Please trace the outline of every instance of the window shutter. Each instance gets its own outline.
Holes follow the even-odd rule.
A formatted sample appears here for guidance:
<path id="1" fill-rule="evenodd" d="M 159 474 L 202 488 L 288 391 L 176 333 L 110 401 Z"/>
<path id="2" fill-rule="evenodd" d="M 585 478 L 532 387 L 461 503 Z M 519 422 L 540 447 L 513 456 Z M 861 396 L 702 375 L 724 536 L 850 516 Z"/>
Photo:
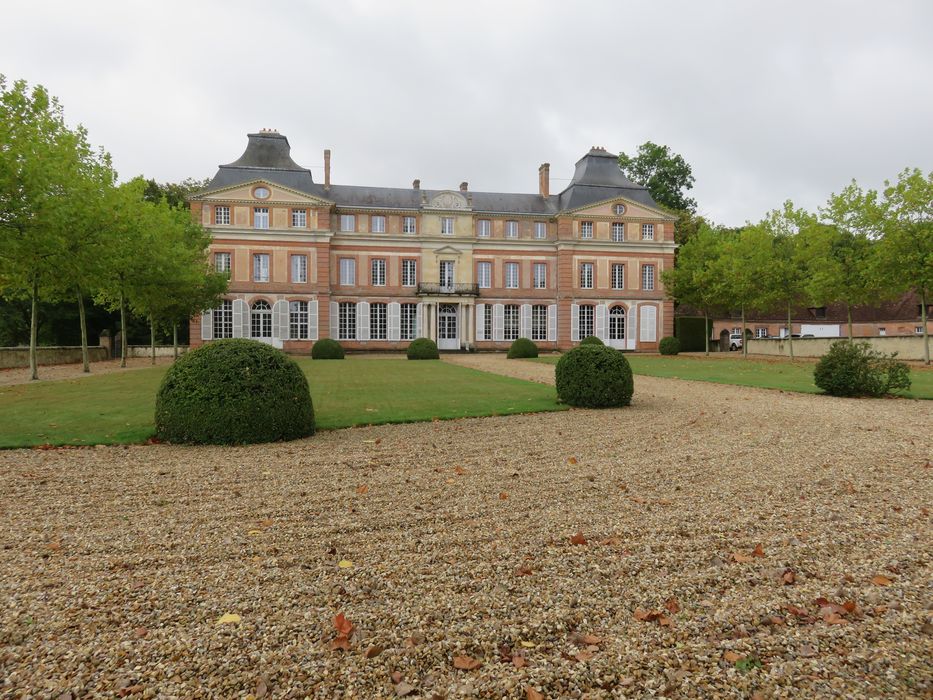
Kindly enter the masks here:
<path id="1" fill-rule="evenodd" d="M 484 336 L 485 328 L 485 324 L 486 304 L 476 304 L 476 341 L 490 340 Z"/>
<path id="2" fill-rule="evenodd" d="M 552 304 L 548 306 L 547 327 L 547 338 L 549 342 L 557 342 L 557 310 L 558 308 L 556 304 Z"/>
<path id="3" fill-rule="evenodd" d="M 390 302 L 387 308 L 387 337 L 389 341 L 396 341 L 400 340 L 400 303 L 394 302 Z"/>
<path id="4" fill-rule="evenodd" d="M 575 304 L 571 304 L 571 341 L 577 342 L 580 340 L 579 335 L 579 305 Z"/>
<path id="5" fill-rule="evenodd" d="M 212 310 L 205 310 L 201 316 L 201 340 L 213 340 L 213 325 Z"/>
<path id="6" fill-rule="evenodd" d="M 368 341 L 370 338 L 370 325 L 369 302 L 357 302 L 357 339 L 363 341 Z"/>
<path id="7" fill-rule="evenodd" d="M 330 302 L 329 309 L 329 337 L 333 339 L 338 339 L 339 335 L 339 302 Z"/>
<path id="8" fill-rule="evenodd" d="M 502 341 L 504 334 L 504 304 L 493 304 L 493 341 Z"/>
<path id="9" fill-rule="evenodd" d="M 519 337 L 531 339 L 532 311 L 532 306 L 529 304 L 524 304 L 520 306 L 519 325 Z"/>
<path id="10" fill-rule="evenodd" d="M 241 299 L 235 299 L 232 304 L 233 314 L 233 337 L 242 338 L 246 338 L 250 337 L 250 322 L 248 309 L 245 301 Z"/>
<path id="11" fill-rule="evenodd" d="M 308 301 L 308 336 L 310 340 L 318 340 L 318 319 L 318 300 Z"/>
<path id="12" fill-rule="evenodd" d="M 418 303 L 416 307 L 416 317 L 415 338 L 422 337 L 423 330 L 423 303 Z"/>
<path id="13" fill-rule="evenodd" d="M 640 308 L 640 332 L 639 339 L 643 342 L 656 342 L 656 307 L 652 305 L 645 305 Z"/>
<path id="14" fill-rule="evenodd" d="M 273 338 L 283 340 L 289 339 L 289 305 L 287 300 L 278 300 L 273 304 L 272 313 Z"/>
<path id="15" fill-rule="evenodd" d="M 638 327 L 637 320 L 637 305 L 633 303 L 629 308 L 627 324 L 626 325 L 626 343 L 627 349 L 634 350 L 637 336 L 636 332 Z"/>
<path id="16" fill-rule="evenodd" d="M 595 333 L 598 338 L 605 341 L 608 336 L 607 330 L 608 312 L 608 308 L 606 304 L 597 304 L 595 311 Z"/>

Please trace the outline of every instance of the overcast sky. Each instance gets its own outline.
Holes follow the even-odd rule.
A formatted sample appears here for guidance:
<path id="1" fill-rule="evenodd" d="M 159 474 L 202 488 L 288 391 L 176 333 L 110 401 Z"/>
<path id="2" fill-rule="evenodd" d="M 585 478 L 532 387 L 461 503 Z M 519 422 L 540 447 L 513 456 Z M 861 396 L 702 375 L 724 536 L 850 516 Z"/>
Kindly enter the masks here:
<path id="1" fill-rule="evenodd" d="M 312 2 L 259 0 L 109 1 L 4 3 L 0 73 L 44 85 L 63 102 L 69 123 L 86 125 L 92 142 L 109 149 L 122 179 L 141 174 L 164 181 L 213 176 L 217 165 L 235 160 L 245 147 L 247 133 L 271 126 L 289 137 L 294 159 L 322 180 L 322 149 L 332 148 L 334 183 L 408 187 L 417 176 L 426 188 L 455 188 L 465 179 L 475 191 L 536 192 L 538 164 L 551 162 L 552 193 L 566 187 L 575 161 L 593 145 L 630 153 L 647 140 L 668 145 L 692 164 L 700 212 L 732 226 L 759 217 L 788 198 L 813 209 L 852 178 L 875 188 L 907 166 L 933 170 L 933 4 L 930 0 L 733 2 L 442 1 L 402 2 L 375 0 Z"/>

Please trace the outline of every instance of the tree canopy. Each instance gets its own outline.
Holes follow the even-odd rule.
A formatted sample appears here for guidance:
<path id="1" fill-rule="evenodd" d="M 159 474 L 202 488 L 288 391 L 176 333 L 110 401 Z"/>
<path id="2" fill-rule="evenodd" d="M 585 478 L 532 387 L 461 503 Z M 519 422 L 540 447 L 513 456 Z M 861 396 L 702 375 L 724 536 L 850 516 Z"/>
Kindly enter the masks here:
<path id="1" fill-rule="evenodd" d="M 624 174 L 633 182 L 647 187 L 652 197 L 658 204 L 673 210 L 679 211 L 696 212 L 697 202 L 686 194 L 692 188 L 695 182 L 691 167 L 682 156 L 671 151 L 669 146 L 656 144 L 648 141 L 638 147 L 636 154 L 633 157 L 621 152 L 619 156 L 619 165 Z"/>

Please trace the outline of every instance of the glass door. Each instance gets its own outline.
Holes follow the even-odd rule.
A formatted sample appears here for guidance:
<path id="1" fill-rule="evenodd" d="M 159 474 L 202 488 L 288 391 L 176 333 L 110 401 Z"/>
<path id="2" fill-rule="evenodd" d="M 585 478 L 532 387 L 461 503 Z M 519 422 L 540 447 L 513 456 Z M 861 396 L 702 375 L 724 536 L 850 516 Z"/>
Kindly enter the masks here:
<path id="1" fill-rule="evenodd" d="M 455 350 L 459 349 L 458 320 L 458 304 L 439 304 L 438 309 L 438 349 Z"/>

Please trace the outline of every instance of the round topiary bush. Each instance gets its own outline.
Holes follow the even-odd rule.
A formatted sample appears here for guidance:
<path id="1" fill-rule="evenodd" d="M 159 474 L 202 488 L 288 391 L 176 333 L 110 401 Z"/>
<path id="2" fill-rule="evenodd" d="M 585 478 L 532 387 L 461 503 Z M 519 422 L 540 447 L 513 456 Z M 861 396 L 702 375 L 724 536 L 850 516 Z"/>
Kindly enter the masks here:
<path id="1" fill-rule="evenodd" d="M 883 396 L 896 389 L 909 389 L 911 384 L 909 367 L 905 363 L 895 360 L 896 354 L 890 355 L 874 350 L 868 342 L 852 342 L 845 340 L 832 343 L 829 352 L 821 358 L 814 370 L 814 384 L 828 394 L 843 397 L 866 396 Z"/>
<path id="2" fill-rule="evenodd" d="M 507 354 L 507 359 L 528 358 L 534 358 L 538 357 L 538 347 L 534 342 L 527 338 L 517 338 L 512 344 Z"/>
<path id="3" fill-rule="evenodd" d="M 598 337 L 594 335 L 591 335 L 584 338 L 580 341 L 580 345 L 592 345 L 605 346 L 604 342 Z"/>
<path id="4" fill-rule="evenodd" d="M 591 344 L 579 346 L 562 355 L 557 364 L 555 372 L 558 397 L 564 402 L 573 406 L 595 408 L 625 406 L 630 404 L 633 392 L 633 376 L 629 363 L 622 353 L 606 346 Z"/>
<path id="5" fill-rule="evenodd" d="M 175 443 L 218 444 L 245 444 L 289 440 L 310 436 L 315 430 L 313 406 L 305 375 L 295 362 L 280 350 L 254 340 L 244 339 L 224 339 L 209 343 L 180 357 L 168 370 L 159 389 L 156 402 L 155 420 L 158 439 Z"/>
<path id="6" fill-rule="evenodd" d="M 681 345 L 678 338 L 671 336 L 666 336 L 661 339 L 659 343 L 659 352 L 663 355 L 677 355 L 681 350 Z"/>
<path id="7" fill-rule="evenodd" d="M 422 360 L 439 359 L 439 352 L 436 343 L 430 339 L 422 337 L 412 341 L 407 350 L 407 358 L 410 360 Z"/>
<path id="8" fill-rule="evenodd" d="M 312 347 L 311 352 L 312 359 L 323 360 L 344 359 L 345 353 L 340 343 L 333 339 L 329 338 L 325 338 L 315 342 Z"/>

